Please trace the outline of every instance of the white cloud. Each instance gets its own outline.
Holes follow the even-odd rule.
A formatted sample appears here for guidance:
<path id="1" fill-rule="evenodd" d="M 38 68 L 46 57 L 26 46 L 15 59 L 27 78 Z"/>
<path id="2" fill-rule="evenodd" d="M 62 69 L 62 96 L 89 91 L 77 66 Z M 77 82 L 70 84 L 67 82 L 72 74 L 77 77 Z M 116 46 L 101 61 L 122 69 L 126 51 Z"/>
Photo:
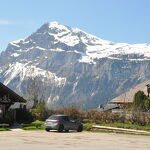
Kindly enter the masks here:
<path id="1" fill-rule="evenodd" d="M 0 25 L 6 25 L 13 24 L 13 22 L 6 20 L 0 20 Z"/>

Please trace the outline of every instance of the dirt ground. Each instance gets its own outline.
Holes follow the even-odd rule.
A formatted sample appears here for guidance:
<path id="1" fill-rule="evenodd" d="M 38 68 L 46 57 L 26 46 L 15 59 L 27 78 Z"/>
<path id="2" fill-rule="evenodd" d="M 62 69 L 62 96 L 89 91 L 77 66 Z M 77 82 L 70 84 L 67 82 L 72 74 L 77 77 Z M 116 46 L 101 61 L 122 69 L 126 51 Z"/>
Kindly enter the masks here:
<path id="1" fill-rule="evenodd" d="M 78 133 L 74 132 L 68 133 L 58 133 L 53 131 L 49 132 L 43 131 L 25 131 L 17 130 L 15 131 L 6 131 L 0 132 L 0 150 L 61 150 L 92 150 L 150 150 L 150 136 L 129 135 L 124 134 L 106 133 L 94 133 L 86 132 Z"/>

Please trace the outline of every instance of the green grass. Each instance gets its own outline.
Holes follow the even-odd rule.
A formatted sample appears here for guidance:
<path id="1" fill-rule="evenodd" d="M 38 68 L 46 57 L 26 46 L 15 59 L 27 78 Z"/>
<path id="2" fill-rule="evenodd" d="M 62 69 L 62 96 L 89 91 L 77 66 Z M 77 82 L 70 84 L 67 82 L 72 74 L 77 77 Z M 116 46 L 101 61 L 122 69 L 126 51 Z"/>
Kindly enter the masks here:
<path id="1" fill-rule="evenodd" d="M 93 125 L 97 125 L 93 123 L 84 123 L 83 125 L 83 129 L 86 131 L 90 131 L 91 130 Z"/>
<path id="2" fill-rule="evenodd" d="M 21 129 L 26 130 L 44 130 L 44 122 L 42 121 L 37 120 L 33 122 L 29 125 L 31 126 L 24 127 Z"/>
<path id="3" fill-rule="evenodd" d="M 10 129 L 8 128 L 0 128 L 0 131 L 10 131 Z"/>
<path id="4" fill-rule="evenodd" d="M 148 125 L 143 126 L 141 125 L 126 123 L 121 123 L 115 122 L 117 123 L 84 123 L 84 130 L 89 131 L 90 131 L 93 125 L 107 126 L 110 127 L 122 128 L 129 129 L 141 130 L 150 131 L 150 124 Z"/>
<path id="5" fill-rule="evenodd" d="M 143 126 L 139 125 L 132 124 L 122 123 L 96 123 L 98 124 L 94 123 L 84 123 L 83 126 L 85 131 L 89 131 L 93 133 L 113 133 L 122 134 L 135 135 L 150 136 L 150 135 L 142 134 L 129 133 L 125 132 L 119 132 L 115 131 L 103 130 L 104 129 L 100 130 L 93 130 L 92 127 L 93 125 L 97 125 L 106 126 L 119 128 L 134 129 L 143 130 L 150 131 L 149 128 L 150 130 L 150 125 Z"/>
<path id="6" fill-rule="evenodd" d="M 26 130 L 44 130 L 44 126 L 40 127 L 30 126 L 28 127 L 24 127 L 21 129 Z"/>
<path id="7" fill-rule="evenodd" d="M 96 125 L 98 125 L 107 126 L 121 128 L 129 129 L 142 130 L 150 131 L 150 124 L 148 125 L 143 126 L 141 125 L 135 124 L 125 123 L 121 123 L 115 122 L 117 123 L 100 123 Z"/>

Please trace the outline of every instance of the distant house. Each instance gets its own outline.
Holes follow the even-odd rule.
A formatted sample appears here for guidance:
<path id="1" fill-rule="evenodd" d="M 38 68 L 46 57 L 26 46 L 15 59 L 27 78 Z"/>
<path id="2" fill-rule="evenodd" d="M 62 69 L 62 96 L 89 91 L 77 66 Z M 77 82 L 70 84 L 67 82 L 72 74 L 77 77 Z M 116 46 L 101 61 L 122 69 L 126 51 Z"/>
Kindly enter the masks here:
<path id="1" fill-rule="evenodd" d="M 97 111 L 102 112 L 116 112 L 118 109 L 119 108 L 117 104 L 115 104 L 107 103 L 107 104 L 99 106 L 97 109 Z"/>
<path id="2" fill-rule="evenodd" d="M 18 103 L 19 103 L 21 107 L 21 105 L 26 103 L 26 100 L 22 97 L 21 97 L 16 93 L 6 86 L 0 82 L 0 115 L 1 117 L 5 117 L 6 114 L 8 110 L 13 104 Z M 14 114 L 15 116 L 15 113 Z"/>
<path id="3" fill-rule="evenodd" d="M 131 106 L 133 102 L 135 93 L 139 92 L 137 91 L 143 91 L 149 98 L 150 96 L 150 80 L 148 80 L 132 88 L 128 91 L 119 96 L 114 98 L 115 99 L 110 100 L 110 103 L 115 104 L 117 104 L 118 105 L 120 109 L 126 108 Z"/>

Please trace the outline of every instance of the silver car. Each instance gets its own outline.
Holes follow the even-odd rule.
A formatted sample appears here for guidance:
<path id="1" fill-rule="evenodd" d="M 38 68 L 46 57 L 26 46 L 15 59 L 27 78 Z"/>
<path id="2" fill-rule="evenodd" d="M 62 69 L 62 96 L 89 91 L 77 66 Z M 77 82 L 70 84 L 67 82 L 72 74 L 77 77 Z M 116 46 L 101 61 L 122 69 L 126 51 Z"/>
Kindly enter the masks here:
<path id="1" fill-rule="evenodd" d="M 72 118 L 71 116 L 65 115 L 59 114 L 61 115 L 53 115 L 48 118 L 45 122 L 45 130 L 47 131 L 54 130 L 58 130 L 56 131 L 60 132 L 64 131 L 69 132 L 69 130 L 76 130 L 78 132 L 82 132 L 83 128 L 83 126 L 81 122 Z"/>

